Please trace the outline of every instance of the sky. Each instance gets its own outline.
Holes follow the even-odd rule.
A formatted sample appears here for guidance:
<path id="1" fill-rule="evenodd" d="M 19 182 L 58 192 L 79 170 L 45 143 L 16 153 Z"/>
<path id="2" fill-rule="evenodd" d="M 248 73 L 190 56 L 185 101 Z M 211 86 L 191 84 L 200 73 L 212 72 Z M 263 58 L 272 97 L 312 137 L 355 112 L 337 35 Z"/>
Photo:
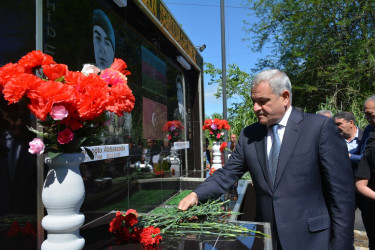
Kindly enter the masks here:
<path id="1" fill-rule="evenodd" d="M 221 33 L 220 0 L 164 0 L 164 1 L 171 13 L 195 46 L 206 45 L 206 49 L 201 53 L 203 57 L 204 62 L 212 63 L 216 68 L 222 68 Z M 252 23 L 257 21 L 254 15 L 247 15 L 252 12 L 242 6 L 243 0 L 224 0 L 225 11 L 224 14 L 225 23 L 226 65 L 236 63 L 242 71 L 249 73 L 251 68 L 255 67 L 258 58 L 264 55 L 261 53 L 255 53 L 251 51 L 251 45 L 249 41 L 242 41 L 249 36 L 243 29 L 245 25 L 242 21 L 246 20 Z M 204 75 L 205 103 L 205 115 L 209 116 L 213 113 L 223 113 L 223 105 L 222 98 L 217 99 L 214 95 L 217 90 L 217 85 L 208 85 L 210 78 L 207 74 Z M 228 108 L 233 100 L 227 100 Z"/>

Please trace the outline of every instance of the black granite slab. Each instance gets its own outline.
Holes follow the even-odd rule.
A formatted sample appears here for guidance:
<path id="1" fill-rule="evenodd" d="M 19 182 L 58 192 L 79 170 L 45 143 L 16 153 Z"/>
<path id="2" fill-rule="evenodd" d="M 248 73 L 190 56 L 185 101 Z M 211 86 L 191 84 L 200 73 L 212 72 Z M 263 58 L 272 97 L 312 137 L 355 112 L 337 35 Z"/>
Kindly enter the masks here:
<path id="1" fill-rule="evenodd" d="M 263 236 L 241 236 L 229 238 L 221 236 L 211 235 L 211 236 L 195 234 L 192 234 L 187 236 L 179 237 L 163 235 L 163 239 L 156 249 L 218 249 L 226 250 L 229 249 L 247 249 L 258 250 L 265 249 L 267 250 L 272 249 L 271 239 Z M 88 224 L 84 225 L 81 229 L 80 234 L 85 238 L 86 242 L 84 249 L 145 249 L 138 243 L 128 243 L 121 245 L 116 245 L 115 243 L 113 234 L 108 233 L 109 223 L 115 216 L 114 212 L 106 215 Z M 270 227 L 268 223 L 260 223 L 239 221 L 238 221 L 232 223 L 239 223 L 249 229 L 259 231 L 270 235 Z"/>

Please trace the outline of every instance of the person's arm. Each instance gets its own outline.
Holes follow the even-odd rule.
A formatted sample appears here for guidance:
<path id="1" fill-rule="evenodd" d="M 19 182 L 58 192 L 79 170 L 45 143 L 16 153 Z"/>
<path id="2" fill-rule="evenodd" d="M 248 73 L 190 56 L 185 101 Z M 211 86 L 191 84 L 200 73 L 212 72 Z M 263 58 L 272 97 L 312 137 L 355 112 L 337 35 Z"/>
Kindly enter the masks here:
<path id="1" fill-rule="evenodd" d="M 368 187 L 368 179 L 357 179 L 356 182 L 356 187 L 358 191 L 359 192 L 364 196 L 370 199 L 375 200 L 375 191 L 374 191 Z"/>
<path id="2" fill-rule="evenodd" d="M 244 160 L 244 153 L 245 149 L 241 146 L 247 144 L 248 137 L 243 136 L 243 130 L 240 137 L 239 142 L 243 137 L 244 144 L 238 143 L 235 150 L 225 166 L 215 171 L 215 173 L 208 178 L 196 188 L 195 188 L 193 192 L 184 198 L 179 204 L 178 208 L 181 210 L 186 210 L 191 207 L 198 204 L 198 202 L 204 202 L 211 198 L 213 199 L 217 198 L 231 188 L 236 181 L 247 171 L 247 167 Z"/>
<path id="3" fill-rule="evenodd" d="M 366 197 L 370 199 L 375 200 L 375 191 L 368 187 L 368 183 L 370 178 L 371 178 L 371 166 L 374 166 L 375 160 L 375 133 L 371 131 L 367 142 L 366 145 L 363 156 L 360 161 L 356 174 L 356 187 L 358 191 L 359 192 Z"/>

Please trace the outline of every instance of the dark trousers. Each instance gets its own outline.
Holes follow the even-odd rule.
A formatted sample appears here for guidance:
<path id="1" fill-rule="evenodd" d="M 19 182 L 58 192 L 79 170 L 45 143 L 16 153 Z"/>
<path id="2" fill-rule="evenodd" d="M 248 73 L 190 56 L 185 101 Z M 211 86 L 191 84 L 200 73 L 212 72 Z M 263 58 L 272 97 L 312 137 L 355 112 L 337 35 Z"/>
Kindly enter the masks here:
<path id="1" fill-rule="evenodd" d="M 364 220 L 363 220 L 366 230 L 367 235 L 369 240 L 369 249 L 371 250 L 375 250 L 375 202 L 373 201 L 369 201 L 367 205 L 366 209 L 364 212 L 364 217 L 363 215 Z"/>

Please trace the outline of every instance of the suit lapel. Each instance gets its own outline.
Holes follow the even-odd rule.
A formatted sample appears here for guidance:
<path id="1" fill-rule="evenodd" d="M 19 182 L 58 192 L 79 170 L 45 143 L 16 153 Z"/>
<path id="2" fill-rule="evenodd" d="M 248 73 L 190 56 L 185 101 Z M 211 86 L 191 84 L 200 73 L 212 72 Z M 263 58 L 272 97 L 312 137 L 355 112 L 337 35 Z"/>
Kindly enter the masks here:
<path id="1" fill-rule="evenodd" d="M 267 143 L 266 145 L 267 137 L 267 127 L 264 125 L 263 124 L 261 134 L 262 132 L 262 139 L 258 141 L 255 141 L 256 155 L 257 153 L 258 158 L 264 177 L 267 182 L 269 186 L 270 190 L 273 190 L 272 184 L 269 175 L 268 171 L 267 156 L 266 151 Z"/>
<path id="2" fill-rule="evenodd" d="M 282 175 L 287 167 L 287 163 L 293 151 L 302 129 L 301 127 L 302 125 L 301 121 L 303 120 L 303 116 L 301 112 L 292 109 L 292 111 L 287 123 L 285 130 L 281 147 L 280 152 L 278 166 L 277 168 L 274 187 L 276 189 L 280 181 Z"/>

